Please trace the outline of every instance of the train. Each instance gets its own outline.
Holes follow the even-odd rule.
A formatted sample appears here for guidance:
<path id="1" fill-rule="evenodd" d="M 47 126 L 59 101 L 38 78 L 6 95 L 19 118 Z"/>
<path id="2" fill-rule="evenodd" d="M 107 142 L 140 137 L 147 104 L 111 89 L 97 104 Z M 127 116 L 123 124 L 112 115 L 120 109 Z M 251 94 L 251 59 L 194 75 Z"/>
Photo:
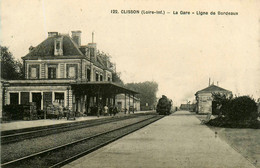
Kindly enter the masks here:
<path id="1" fill-rule="evenodd" d="M 156 111 L 159 115 L 167 115 L 171 114 L 172 102 L 172 100 L 167 98 L 165 95 L 162 95 L 162 98 L 160 98 L 157 104 Z"/>

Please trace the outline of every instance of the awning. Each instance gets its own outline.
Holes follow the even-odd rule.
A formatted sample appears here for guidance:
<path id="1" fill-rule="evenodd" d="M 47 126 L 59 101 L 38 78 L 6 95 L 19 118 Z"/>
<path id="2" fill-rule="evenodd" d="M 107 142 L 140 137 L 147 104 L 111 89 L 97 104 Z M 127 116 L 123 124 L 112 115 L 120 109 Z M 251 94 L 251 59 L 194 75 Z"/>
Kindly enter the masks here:
<path id="1" fill-rule="evenodd" d="M 95 82 L 88 82 L 82 81 L 84 82 L 79 82 L 71 84 L 71 88 L 77 93 L 88 94 L 94 95 L 92 94 L 98 94 L 113 95 L 125 93 L 126 94 L 130 94 L 132 95 L 139 94 L 138 92 L 128 89 L 125 87 L 119 85 L 112 82 L 105 81 Z"/>

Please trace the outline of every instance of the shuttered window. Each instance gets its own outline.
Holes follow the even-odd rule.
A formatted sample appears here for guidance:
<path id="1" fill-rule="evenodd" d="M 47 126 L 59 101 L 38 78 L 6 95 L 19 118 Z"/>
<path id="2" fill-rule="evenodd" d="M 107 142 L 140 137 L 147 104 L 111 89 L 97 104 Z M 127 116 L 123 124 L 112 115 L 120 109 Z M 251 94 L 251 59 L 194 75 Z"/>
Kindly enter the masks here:
<path id="1" fill-rule="evenodd" d="M 29 65 L 29 78 L 32 79 L 39 79 L 39 65 Z"/>
<path id="2" fill-rule="evenodd" d="M 76 79 L 78 75 L 77 73 L 78 71 L 78 65 L 76 64 L 67 64 L 67 68 L 66 66 L 67 72 L 67 78 L 74 79 Z"/>
<path id="3" fill-rule="evenodd" d="M 57 69 L 57 65 L 48 65 L 48 79 L 56 79 L 57 77 L 56 78 Z"/>

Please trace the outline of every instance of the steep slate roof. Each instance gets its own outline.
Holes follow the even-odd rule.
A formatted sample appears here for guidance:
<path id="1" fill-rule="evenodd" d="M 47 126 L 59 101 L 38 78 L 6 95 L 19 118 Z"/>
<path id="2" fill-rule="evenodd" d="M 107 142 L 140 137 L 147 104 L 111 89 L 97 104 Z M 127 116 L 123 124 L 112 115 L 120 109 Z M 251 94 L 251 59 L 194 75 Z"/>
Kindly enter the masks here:
<path id="1" fill-rule="evenodd" d="M 82 52 L 80 48 L 81 47 L 77 45 L 69 35 L 60 35 L 53 37 L 49 37 L 37 46 L 25 56 L 21 58 L 27 60 L 34 60 L 39 58 L 44 59 L 71 59 L 71 58 L 85 59 L 89 60 Z M 54 56 L 54 44 L 55 38 L 60 37 L 62 36 L 63 38 L 63 55 L 59 56 Z M 101 56 L 97 55 L 97 60 L 95 61 L 92 60 L 93 64 L 102 69 L 104 69 L 112 72 L 112 70 L 106 67 L 106 65 L 105 61 Z"/>
<path id="2" fill-rule="evenodd" d="M 37 46 L 30 52 L 25 56 L 21 58 L 26 59 L 36 59 L 39 57 L 44 59 L 45 57 L 49 59 L 53 57 L 49 57 L 52 56 L 54 56 L 54 41 L 55 37 L 49 37 Z M 55 59 L 58 57 L 65 57 L 71 56 L 70 58 L 74 57 L 78 57 L 78 56 L 83 58 L 85 57 L 83 53 L 80 51 L 78 46 L 77 45 L 69 36 L 65 35 L 60 35 L 58 36 L 63 36 L 63 56 L 56 56 L 52 58 Z"/>
<path id="3" fill-rule="evenodd" d="M 99 65 L 103 67 L 103 69 L 107 70 L 111 72 L 113 72 L 113 70 L 112 69 L 107 67 L 107 64 L 105 58 L 101 57 L 103 56 L 97 55 L 97 65 L 98 63 L 97 67 Z"/>
<path id="4" fill-rule="evenodd" d="M 94 65 L 95 65 L 103 69 L 106 69 L 105 65 L 104 65 L 100 59 L 101 59 L 97 54 L 97 59 L 94 63 Z"/>
<path id="5" fill-rule="evenodd" d="M 101 56 L 97 55 L 97 61 L 94 62 L 94 66 L 95 65 L 105 70 L 107 70 L 113 72 L 110 68 L 107 68 L 105 61 Z"/>
<path id="6" fill-rule="evenodd" d="M 206 93 L 221 92 L 232 92 L 228 90 L 227 90 L 215 85 L 210 85 L 210 86 L 206 88 L 196 92 L 196 94 L 201 93 Z"/>

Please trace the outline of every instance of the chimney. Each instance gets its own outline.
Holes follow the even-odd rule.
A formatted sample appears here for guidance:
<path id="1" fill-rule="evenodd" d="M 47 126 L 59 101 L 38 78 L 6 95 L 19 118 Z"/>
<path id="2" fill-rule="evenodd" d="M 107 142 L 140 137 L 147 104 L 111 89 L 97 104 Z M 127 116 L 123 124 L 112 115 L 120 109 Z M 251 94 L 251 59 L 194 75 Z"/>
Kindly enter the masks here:
<path id="1" fill-rule="evenodd" d="M 79 31 L 72 31 L 72 38 L 75 43 L 79 46 L 81 46 L 81 31 L 77 30 Z"/>
<path id="2" fill-rule="evenodd" d="M 110 62 L 108 58 L 106 58 L 106 64 L 107 68 L 110 68 Z"/>
<path id="3" fill-rule="evenodd" d="M 211 82 L 209 77 L 209 85 L 210 87 L 210 82 Z"/>
<path id="4" fill-rule="evenodd" d="M 29 48 L 29 52 L 31 52 L 34 48 L 35 47 L 31 46 Z"/>
<path id="5" fill-rule="evenodd" d="M 104 61 L 105 66 L 108 68 L 110 68 L 110 63 L 109 56 L 105 54 L 103 54 L 102 57 Z"/>
<path id="6" fill-rule="evenodd" d="M 94 43 L 94 32 L 92 32 L 92 43 Z"/>
<path id="7" fill-rule="evenodd" d="M 58 36 L 58 32 L 48 32 L 48 37 L 53 37 Z"/>
<path id="8" fill-rule="evenodd" d="M 95 62 L 96 60 L 97 62 L 97 51 L 96 47 L 97 49 L 96 43 L 89 43 L 88 45 L 89 53 L 91 61 Z"/>

